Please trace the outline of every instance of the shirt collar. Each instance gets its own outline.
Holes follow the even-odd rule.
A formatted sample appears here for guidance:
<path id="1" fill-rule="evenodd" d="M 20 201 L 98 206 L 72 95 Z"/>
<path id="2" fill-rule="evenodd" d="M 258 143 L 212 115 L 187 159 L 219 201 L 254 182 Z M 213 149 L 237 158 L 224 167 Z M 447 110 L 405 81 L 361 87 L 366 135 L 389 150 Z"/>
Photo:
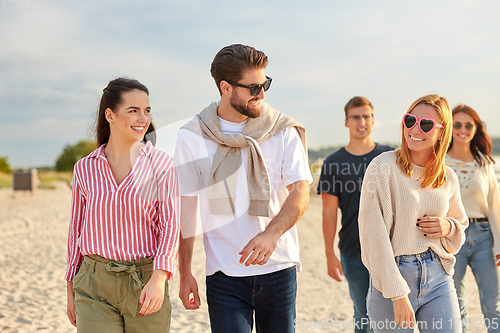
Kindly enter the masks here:
<path id="1" fill-rule="evenodd" d="M 104 154 L 104 148 L 106 145 L 105 143 L 88 155 L 88 158 L 97 158 L 102 155 L 102 156 L 106 156 Z"/>
<path id="2" fill-rule="evenodd" d="M 149 157 L 151 154 L 154 148 L 151 142 L 151 141 L 147 140 L 145 145 L 142 145 L 144 146 L 140 148 L 140 152 L 144 155 Z"/>

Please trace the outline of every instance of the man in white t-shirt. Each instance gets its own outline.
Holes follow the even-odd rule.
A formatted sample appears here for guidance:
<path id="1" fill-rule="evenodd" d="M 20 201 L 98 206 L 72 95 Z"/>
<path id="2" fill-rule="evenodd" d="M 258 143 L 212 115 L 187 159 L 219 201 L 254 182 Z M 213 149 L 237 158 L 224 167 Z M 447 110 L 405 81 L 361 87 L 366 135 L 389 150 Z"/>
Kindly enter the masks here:
<path id="1" fill-rule="evenodd" d="M 191 265 L 196 225 L 197 208 L 199 203 L 206 258 L 206 276 L 207 298 L 212 332 L 251 332 L 254 321 L 258 332 L 294 332 L 296 288 L 296 271 L 301 269 L 296 223 L 309 203 L 309 184 L 313 181 L 308 166 L 304 128 L 292 119 L 273 109 L 262 101 L 271 83 L 271 78 L 264 76 L 268 58 L 264 53 L 248 46 L 236 44 L 222 48 L 212 61 L 211 72 L 221 95 L 220 101 L 211 104 L 180 129 L 178 134 L 174 159 L 178 172 L 182 199 L 181 236 L 179 253 L 180 297 L 186 309 L 197 309 L 200 305 L 197 283 L 191 272 Z"/>

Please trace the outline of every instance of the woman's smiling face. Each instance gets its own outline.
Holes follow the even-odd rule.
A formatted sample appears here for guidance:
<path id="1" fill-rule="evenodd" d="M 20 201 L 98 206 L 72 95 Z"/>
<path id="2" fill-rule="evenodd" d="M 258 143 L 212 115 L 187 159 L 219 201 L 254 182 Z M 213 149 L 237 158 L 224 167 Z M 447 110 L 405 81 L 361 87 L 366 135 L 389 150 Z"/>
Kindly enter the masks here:
<path id="1" fill-rule="evenodd" d="M 436 127 L 428 133 L 424 133 L 417 123 L 412 129 L 404 128 L 404 136 L 411 154 L 412 152 L 422 154 L 431 153 L 442 134 L 443 130 L 444 129 Z M 434 120 L 436 124 L 440 124 L 441 120 L 437 111 L 434 107 L 426 104 L 419 104 L 409 113 L 420 119 L 425 118 Z"/>
<path id="2" fill-rule="evenodd" d="M 475 135 L 477 128 L 473 118 L 468 114 L 464 112 L 457 112 L 453 117 L 453 127 L 452 134 L 454 143 L 470 144 Z M 458 125 L 459 123 L 461 127 L 457 129 Z M 468 126 L 471 129 L 467 129 Z"/>
<path id="3" fill-rule="evenodd" d="M 151 122 L 150 113 L 151 109 L 149 105 L 149 97 L 145 92 L 138 90 L 133 90 L 122 94 L 122 101 L 117 110 L 108 109 L 106 112 L 107 119 L 110 124 L 111 136 L 114 136 L 126 141 L 139 141 L 143 139 Z"/>

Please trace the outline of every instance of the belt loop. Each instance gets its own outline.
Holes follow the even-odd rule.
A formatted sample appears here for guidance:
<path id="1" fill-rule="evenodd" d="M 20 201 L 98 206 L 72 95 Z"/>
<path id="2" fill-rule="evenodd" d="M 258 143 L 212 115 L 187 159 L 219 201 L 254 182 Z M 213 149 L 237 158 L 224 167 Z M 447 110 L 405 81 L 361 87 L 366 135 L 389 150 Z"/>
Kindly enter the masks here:
<path id="1" fill-rule="evenodd" d="M 91 271 L 94 275 L 95 274 L 96 260 L 94 259 L 92 259 L 91 266 Z"/>

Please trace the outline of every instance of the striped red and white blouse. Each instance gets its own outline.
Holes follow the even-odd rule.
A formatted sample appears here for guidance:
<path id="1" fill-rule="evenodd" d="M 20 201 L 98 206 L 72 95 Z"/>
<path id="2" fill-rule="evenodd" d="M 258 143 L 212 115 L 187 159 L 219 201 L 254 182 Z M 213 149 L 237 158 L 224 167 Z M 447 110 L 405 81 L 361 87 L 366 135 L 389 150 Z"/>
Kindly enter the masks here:
<path id="1" fill-rule="evenodd" d="M 71 215 L 68 239 L 66 281 L 72 281 L 80 266 L 84 255 L 96 254 L 108 259 L 123 261 L 154 257 L 154 268 L 168 271 L 168 279 L 172 279 L 176 264 L 179 236 L 180 200 L 177 174 L 172 160 L 165 152 L 155 149 L 149 141 L 140 149 L 140 153 L 127 176 L 118 186 L 112 173 L 104 152 L 104 145 L 76 163 L 74 168 Z"/>

